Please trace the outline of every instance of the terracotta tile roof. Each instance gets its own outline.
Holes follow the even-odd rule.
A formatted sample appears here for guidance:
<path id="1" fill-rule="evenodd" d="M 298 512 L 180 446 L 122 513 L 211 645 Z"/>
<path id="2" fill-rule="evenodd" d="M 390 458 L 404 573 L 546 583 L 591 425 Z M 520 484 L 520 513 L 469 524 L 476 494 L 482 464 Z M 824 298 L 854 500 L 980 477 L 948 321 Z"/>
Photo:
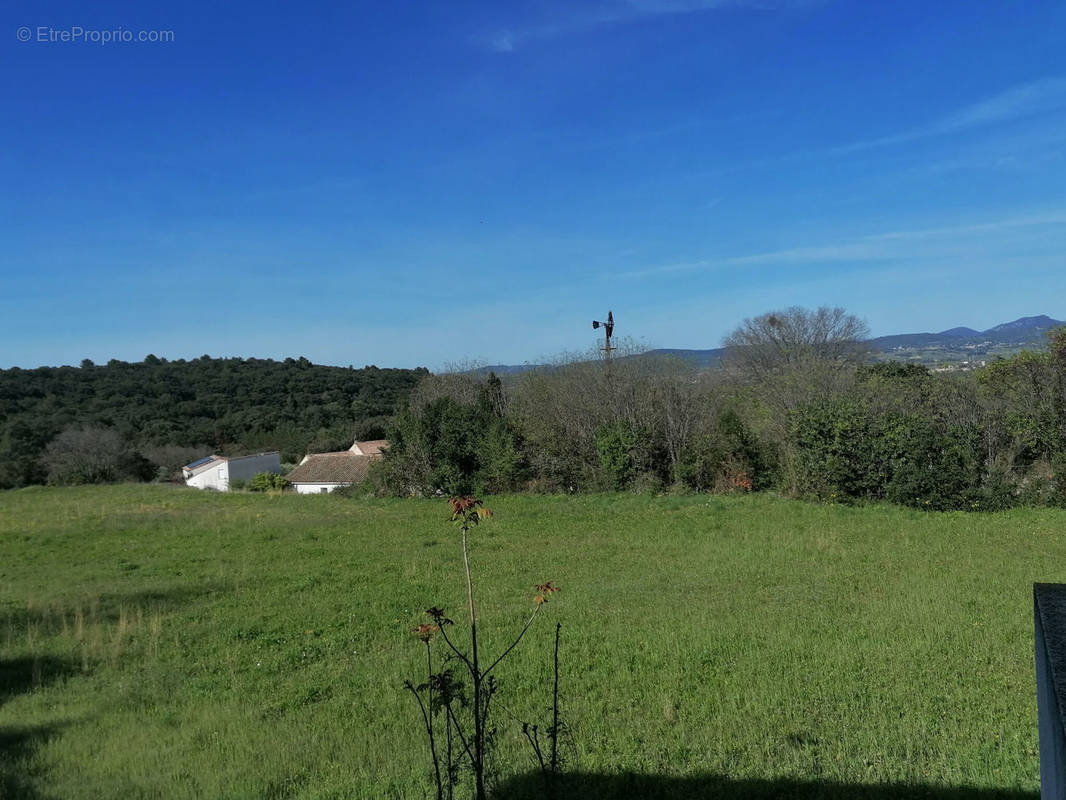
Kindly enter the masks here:
<path id="1" fill-rule="evenodd" d="M 369 466 L 376 459 L 374 456 L 360 455 L 346 451 L 335 453 L 309 454 L 305 462 L 296 467 L 284 477 L 291 483 L 359 483 L 366 479 Z"/>
<path id="2" fill-rule="evenodd" d="M 353 452 L 356 447 L 363 455 L 380 455 L 383 448 L 388 444 L 387 440 L 374 440 L 362 442 L 356 441 L 352 447 Z"/>

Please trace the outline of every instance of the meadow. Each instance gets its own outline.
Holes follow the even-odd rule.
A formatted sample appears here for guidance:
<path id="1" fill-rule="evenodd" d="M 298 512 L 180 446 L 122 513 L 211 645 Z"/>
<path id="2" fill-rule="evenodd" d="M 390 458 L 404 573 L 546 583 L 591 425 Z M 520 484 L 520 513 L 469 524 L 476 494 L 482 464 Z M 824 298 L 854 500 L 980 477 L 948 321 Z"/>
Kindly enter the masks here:
<path id="1" fill-rule="evenodd" d="M 548 721 L 553 625 L 562 622 L 562 706 L 569 783 L 560 790 L 564 797 L 1037 798 L 1038 768 L 1032 633 L 1032 582 L 1066 582 L 1066 512 L 1034 508 L 991 513 L 928 513 L 886 506 L 848 507 L 802 503 L 768 495 L 666 497 L 617 495 L 488 497 L 496 516 L 473 536 L 473 557 L 485 650 L 502 650 L 532 609 L 534 584 L 550 580 L 562 586 L 513 655 L 500 666 L 498 797 L 536 797 L 540 786 L 518 720 Z M 424 650 L 411 631 L 434 604 L 463 619 L 462 555 L 443 500 L 373 500 L 323 496 L 215 494 L 161 486 L 34 488 L 0 493 L 0 798 L 431 798 L 433 794 L 419 712 L 401 684 L 421 676 Z"/>

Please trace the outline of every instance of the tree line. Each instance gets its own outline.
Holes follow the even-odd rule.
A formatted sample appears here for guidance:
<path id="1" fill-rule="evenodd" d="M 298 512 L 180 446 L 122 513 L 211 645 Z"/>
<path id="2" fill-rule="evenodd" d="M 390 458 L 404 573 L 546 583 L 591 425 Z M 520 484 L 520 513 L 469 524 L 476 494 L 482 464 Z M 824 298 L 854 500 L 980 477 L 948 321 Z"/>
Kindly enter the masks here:
<path id="1" fill-rule="evenodd" d="M 43 483 L 79 483 L 172 478 L 182 465 L 211 452 L 229 455 L 280 449 L 283 461 L 296 462 L 305 452 L 344 449 L 355 439 L 383 438 L 389 419 L 405 402 L 428 370 L 315 366 L 306 358 L 275 360 L 201 357 L 197 359 L 168 361 L 151 355 L 136 363 L 113 360 L 102 366 L 85 359 L 80 366 L 0 369 L 0 489 Z"/>
<path id="2" fill-rule="evenodd" d="M 1066 328 L 1051 332 L 1047 350 L 1021 353 L 970 373 L 939 373 L 917 364 L 870 361 L 865 323 L 841 309 L 791 308 L 746 320 L 725 340 L 727 356 L 720 367 L 698 372 L 681 360 L 623 351 L 607 360 L 593 350 L 585 357 L 507 377 L 454 374 L 425 376 L 388 428 L 389 448 L 372 478 L 377 492 L 399 494 L 656 490 L 733 492 L 773 489 L 792 495 L 844 502 L 888 501 L 927 510 L 991 510 L 1019 504 L 1066 505 Z"/>
<path id="3" fill-rule="evenodd" d="M 290 464 L 308 452 L 346 449 L 354 439 L 389 438 L 385 458 L 372 470 L 370 488 L 380 494 L 409 495 L 533 492 L 646 491 L 741 492 L 771 489 L 792 495 L 847 502 L 884 500 L 929 510 L 1002 508 L 1017 504 L 1066 505 L 1066 328 L 1050 332 L 1047 349 L 1020 353 L 969 373 L 938 373 L 916 364 L 871 361 L 865 324 L 844 310 L 790 308 L 746 320 L 725 339 L 726 356 L 719 367 L 699 370 L 679 358 L 643 354 L 630 343 L 607 359 L 597 350 L 504 378 L 472 372 L 437 374 L 415 370 L 315 366 L 307 360 L 202 359 L 171 361 L 150 356 L 136 363 L 0 370 L 0 489 L 40 483 L 79 483 L 176 478 L 182 465 L 210 452 L 232 455 L 278 449 Z"/>

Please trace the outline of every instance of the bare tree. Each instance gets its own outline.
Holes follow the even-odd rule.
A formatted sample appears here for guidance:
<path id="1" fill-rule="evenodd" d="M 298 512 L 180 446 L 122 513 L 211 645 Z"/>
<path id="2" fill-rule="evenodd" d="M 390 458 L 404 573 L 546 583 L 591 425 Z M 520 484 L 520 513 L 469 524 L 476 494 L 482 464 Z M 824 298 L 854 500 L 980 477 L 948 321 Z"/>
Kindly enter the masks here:
<path id="1" fill-rule="evenodd" d="M 706 404 L 706 390 L 693 379 L 685 379 L 689 376 L 676 376 L 673 380 L 665 379 L 657 386 L 655 401 L 660 413 L 663 438 L 669 462 L 671 482 L 678 484 L 681 480 L 681 463 L 684 452 L 690 445 L 708 411 Z"/>
<path id="2" fill-rule="evenodd" d="M 798 307 L 792 307 L 744 320 L 738 328 L 724 338 L 723 343 L 727 349 L 726 363 L 750 379 L 761 380 L 785 371 L 794 366 L 818 363 L 827 366 L 843 366 L 861 363 L 868 351 L 869 328 L 864 321 L 840 308 L 821 307 L 814 311 Z"/>
<path id="3" fill-rule="evenodd" d="M 412 392 L 410 399 L 410 407 L 417 410 L 443 397 L 448 397 L 462 404 L 471 404 L 477 401 L 486 384 L 487 376 L 458 366 L 445 372 L 430 374 L 423 378 Z"/>
<path id="4" fill-rule="evenodd" d="M 164 480 L 180 481 L 182 477 L 182 467 L 212 451 L 210 445 L 190 446 L 183 446 L 171 444 L 149 446 L 141 450 L 146 459 L 157 468 L 160 475 Z"/>
<path id="5" fill-rule="evenodd" d="M 68 428 L 53 439 L 46 448 L 42 461 L 48 472 L 48 482 L 54 484 L 108 483 L 123 480 L 143 480 L 151 477 L 152 464 L 132 450 L 115 430 L 102 428 Z"/>

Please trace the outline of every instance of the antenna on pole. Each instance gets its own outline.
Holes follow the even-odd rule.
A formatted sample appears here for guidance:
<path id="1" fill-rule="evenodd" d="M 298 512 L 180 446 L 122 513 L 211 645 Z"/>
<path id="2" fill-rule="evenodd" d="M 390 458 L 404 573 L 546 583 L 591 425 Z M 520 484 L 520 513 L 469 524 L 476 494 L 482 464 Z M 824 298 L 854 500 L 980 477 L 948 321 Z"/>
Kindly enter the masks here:
<path id="1" fill-rule="evenodd" d="M 592 325 L 594 330 L 603 327 L 605 331 L 605 342 L 604 346 L 600 348 L 609 360 L 611 353 L 615 348 L 610 341 L 613 334 L 614 327 L 613 312 L 609 310 L 606 322 L 593 320 Z"/>

